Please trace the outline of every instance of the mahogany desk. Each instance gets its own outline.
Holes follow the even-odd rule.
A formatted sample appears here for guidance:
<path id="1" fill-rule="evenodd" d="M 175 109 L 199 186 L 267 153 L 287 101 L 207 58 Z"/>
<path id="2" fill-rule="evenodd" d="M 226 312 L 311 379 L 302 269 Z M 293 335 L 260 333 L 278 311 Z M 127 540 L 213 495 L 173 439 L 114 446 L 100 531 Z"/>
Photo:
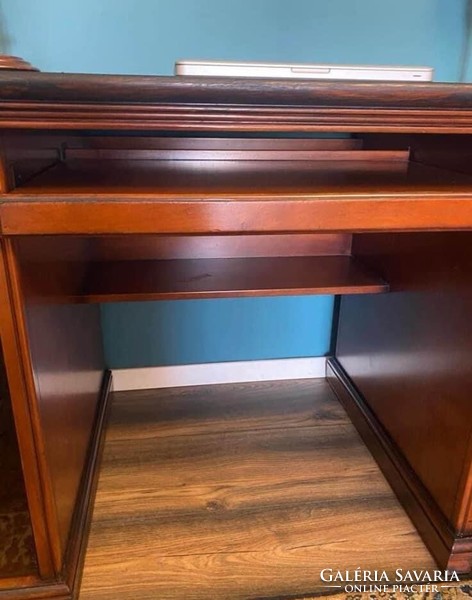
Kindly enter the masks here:
<path id="1" fill-rule="evenodd" d="M 101 346 L 99 303 L 111 301 L 289 294 L 337 294 L 340 298 L 327 377 L 438 563 L 465 573 L 472 567 L 472 85 L 365 83 L 72 75 L 6 71 L 0 74 L 1 188 L 0 334 L 37 557 L 37 573 L 1 580 L 0 598 L 70 598 L 77 591 L 98 464 L 109 382 Z"/>

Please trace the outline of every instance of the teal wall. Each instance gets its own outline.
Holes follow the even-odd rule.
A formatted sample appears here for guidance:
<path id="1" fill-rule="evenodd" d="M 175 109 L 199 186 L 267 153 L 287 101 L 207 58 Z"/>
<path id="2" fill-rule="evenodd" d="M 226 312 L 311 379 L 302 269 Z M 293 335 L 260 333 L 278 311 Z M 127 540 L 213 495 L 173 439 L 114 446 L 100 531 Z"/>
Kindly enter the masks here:
<path id="1" fill-rule="evenodd" d="M 4 50 L 27 59 L 44 71 L 110 73 L 172 74 L 175 59 L 188 58 L 402 64 L 421 64 L 435 66 L 437 80 L 453 81 L 458 79 L 465 36 L 463 19 L 466 0 L 111 0 L 2 0 L 1 5 Z M 117 367 L 322 355 L 328 351 L 334 299 L 327 297 L 302 297 L 185 301 L 132 304 L 122 303 L 102 307 L 105 343 L 109 365 Z"/>
<path id="2" fill-rule="evenodd" d="M 148 365 L 190 364 L 204 362 L 310 356 L 324 355 L 329 347 L 333 298 L 329 296 L 286 298 L 282 297 L 209 300 L 189 300 L 140 303 L 138 309 L 135 303 L 120 303 L 103 306 L 102 315 L 108 358 L 115 368 Z"/>
<path id="3" fill-rule="evenodd" d="M 355 62 L 368 63 L 425 64 L 436 67 L 438 80 L 455 80 L 458 73 L 458 62 L 463 39 L 461 26 L 465 0 L 116 0 L 2 0 L 5 27 L 10 43 L 10 51 L 34 62 L 41 70 L 121 73 L 172 74 L 174 60 L 179 57 L 268 60 Z"/>

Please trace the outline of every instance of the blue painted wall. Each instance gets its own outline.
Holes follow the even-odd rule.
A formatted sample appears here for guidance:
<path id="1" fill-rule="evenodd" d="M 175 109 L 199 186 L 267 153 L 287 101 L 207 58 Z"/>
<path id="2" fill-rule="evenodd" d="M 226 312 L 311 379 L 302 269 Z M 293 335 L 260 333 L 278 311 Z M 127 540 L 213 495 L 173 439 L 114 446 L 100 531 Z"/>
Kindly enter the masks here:
<path id="1" fill-rule="evenodd" d="M 189 300 L 140 303 L 138 309 L 134 303 L 119 303 L 102 307 L 102 317 L 108 356 L 115 368 L 154 365 L 188 364 L 205 362 L 291 357 L 317 356 L 325 354 L 330 342 L 330 325 L 334 299 L 329 296 L 305 297 L 295 299 L 279 297 L 208 300 Z"/>
<path id="2" fill-rule="evenodd" d="M 454 80 L 458 73 L 458 61 L 463 41 L 462 22 L 465 0 L 2 0 L 3 14 L 11 51 L 35 63 L 40 69 L 52 71 L 171 74 L 175 59 L 179 57 L 268 60 L 317 61 L 412 64 L 426 64 L 436 66 L 438 80 Z"/>
<path id="3" fill-rule="evenodd" d="M 3 0 L 0 4 L 2 11 L 2 38 L 8 52 L 26 58 L 44 71 L 110 73 L 171 74 L 177 58 L 219 58 L 223 59 L 402 64 L 422 64 L 435 66 L 437 80 L 453 81 L 458 79 L 465 35 L 463 18 L 466 0 L 103 0 Z M 332 316 L 333 299 L 329 297 L 303 297 L 186 301 L 109 305 L 102 307 L 105 343 L 110 366 L 121 367 L 322 355 L 328 351 Z"/>

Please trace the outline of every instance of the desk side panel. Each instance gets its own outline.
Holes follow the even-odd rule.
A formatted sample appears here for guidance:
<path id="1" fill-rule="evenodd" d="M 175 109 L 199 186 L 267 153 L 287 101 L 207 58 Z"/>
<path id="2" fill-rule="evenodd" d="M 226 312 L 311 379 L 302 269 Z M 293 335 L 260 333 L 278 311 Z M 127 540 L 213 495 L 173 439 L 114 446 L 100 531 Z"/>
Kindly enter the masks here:
<path id="1" fill-rule="evenodd" d="M 104 369 L 99 310 L 97 305 L 68 304 L 57 300 L 46 299 L 31 287 L 27 275 L 27 264 L 34 260 L 36 270 L 47 269 L 40 254 L 33 255 L 28 250 L 29 238 L 23 238 L 13 243 L 9 242 L 10 268 L 16 281 L 19 302 L 23 317 L 28 368 L 31 374 L 30 392 L 36 405 L 39 431 L 44 447 L 43 468 L 48 486 L 50 513 L 50 522 L 55 530 L 52 536 L 55 540 L 54 555 L 56 570 L 61 571 L 72 523 L 96 418 Z M 74 262 L 75 273 L 71 277 L 57 279 L 63 287 L 64 297 L 77 288 L 86 272 L 87 252 L 85 245 L 81 250 L 84 260 Z M 73 266 L 58 254 L 57 261 L 59 267 L 69 271 Z"/>
<path id="2" fill-rule="evenodd" d="M 42 577 L 51 578 L 54 574 L 54 566 L 52 560 L 51 540 L 46 523 L 46 509 L 42 483 L 38 442 L 35 432 L 33 411 L 25 383 L 22 359 L 22 351 L 19 341 L 16 317 L 5 258 L 6 254 L 3 239 L 0 248 L 0 335 L 3 354 L 18 442 L 24 479 L 38 562 L 38 569 Z"/>
<path id="3" fill-rule="evenodd" d="M 392 293 L 381 297 L 369 296 L 362 298 L 344 297 L 341 305 L 336 355 L 339 361 L 400 452 L 406 459 L 428 491 L 456 534 L 471 533 L 470 494 L 470 441 L 472 429 L 472 370 L 470 358 L 472 354 L 472 232 L 451 233 L 393 234 L 358 235 L 353 238 L 353 252 L 389 282 Z"/>
<path id="4" fill-rule="evenodd" d="M 29 304 L 26 311 L 32 361 L 49 466 L 57 516 L 61 547 L 63 553 L 67 545 L 71 522 L 79 489 L 97 409 L 97 403 L 104 370 L 101 353 L 101 339 L 98 305 L 53 305 Z"/>

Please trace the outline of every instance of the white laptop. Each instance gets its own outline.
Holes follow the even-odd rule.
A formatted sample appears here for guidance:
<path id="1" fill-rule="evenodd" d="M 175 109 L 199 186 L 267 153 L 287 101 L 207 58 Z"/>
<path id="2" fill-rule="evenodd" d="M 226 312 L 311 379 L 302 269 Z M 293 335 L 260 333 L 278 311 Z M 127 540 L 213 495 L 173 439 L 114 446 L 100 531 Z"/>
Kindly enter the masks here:
<path id="1" fill-rule="evenodd" d="M 310 64 L 242 62 L 180 60 L 175 63 L 175 75 L 182 75 L 224 77 L 288 78 L 332 80 L 359 80 L 424 82 L 433 80 L 434 69 L 430 67 L 398 66 L 363 65 Z"/>

